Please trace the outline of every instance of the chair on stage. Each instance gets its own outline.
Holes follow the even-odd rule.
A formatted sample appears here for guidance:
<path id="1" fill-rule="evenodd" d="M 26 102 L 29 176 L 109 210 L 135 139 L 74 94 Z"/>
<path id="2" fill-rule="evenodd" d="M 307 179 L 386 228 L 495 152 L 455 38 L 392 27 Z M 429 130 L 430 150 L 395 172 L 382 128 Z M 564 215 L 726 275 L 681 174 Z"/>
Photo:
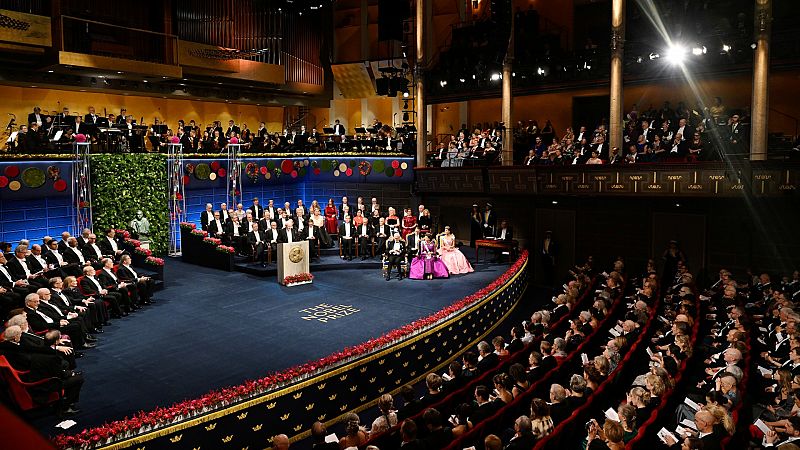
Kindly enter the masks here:
<path id="1" fill-rule="evenodd" d="M 400 269 L 403 278 L 408 278 L 409 274 L 409 270 L 410 264 L 408 258 L 403 257 L 400 265 Z M 386 277 L 388 271 L 389 265 L 388 258 L 388 254 L 383 254 L 381 260 L 381 271 L 382 277 Z"/>
<path id="2" fill-rule="evenodd" d="M 13 368 L 4 356 L 0 356 L 0 375 L 7 386 L 9 396 L 22 411 L 27 411 L 44 406 L 53 404 L 59 402 L 63 396 L 62 381 L 58 378 L 54 377 L 46 378 L 33 382 L 26 382 L 22 380 L 20 375 L 25 375 L 29 371 L 19 371 Z M 51 391 L 47 395 L 45 403 L 36 403 L 31 394 L 31 390 L 43 390 L 47 388 Z"/>
<path id="3" fill-rule="evenodd" d="M 255 245 L 250 244 L 250 259 L 251 263 L 255 263 L 257 258 L 261 255 L 257 255 L 256 248 L 255 250 Z M 265 245 L 265 250 L 267 254 L 266 263 L 271 265 L 272 261 L 272 246 L 272 244 Z"/>

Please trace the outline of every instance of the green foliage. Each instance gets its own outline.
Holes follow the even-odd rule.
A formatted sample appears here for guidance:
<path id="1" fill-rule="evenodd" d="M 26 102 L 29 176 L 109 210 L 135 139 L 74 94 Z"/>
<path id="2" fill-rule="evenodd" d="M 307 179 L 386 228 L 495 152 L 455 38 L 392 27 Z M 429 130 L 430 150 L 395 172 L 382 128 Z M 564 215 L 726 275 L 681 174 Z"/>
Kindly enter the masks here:
<path id="1" fill-rule="evenodd" d="M 150 224 L 151 249 L 154 255 L 161 256 L 167 254 L 169 237 L 169 217 L 167 191 L 166 154 L 107 154 L 101 155 L 91 155 L 91 172 L 94 228 L 98 234 L 108 227 L 130 230 L 129 224 L 136 214 L 137 210 L 141 209 Z"/>

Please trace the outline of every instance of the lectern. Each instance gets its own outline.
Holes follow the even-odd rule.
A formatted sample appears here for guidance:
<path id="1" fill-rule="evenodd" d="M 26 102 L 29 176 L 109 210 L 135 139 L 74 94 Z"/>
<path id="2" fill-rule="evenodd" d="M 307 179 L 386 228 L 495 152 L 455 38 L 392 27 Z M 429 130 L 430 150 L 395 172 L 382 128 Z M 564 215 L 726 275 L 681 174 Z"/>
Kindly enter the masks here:
<path id="1" fill-rule="evenodd" d="M 277 272 L 278 282 L 287 286 L 294 286 L 303 284 L 307 284 L 312 282 L 309 270 L 309 247 L 307 241 L 298 241 L 290 243 L 281 243 L 277 244 Z"/>

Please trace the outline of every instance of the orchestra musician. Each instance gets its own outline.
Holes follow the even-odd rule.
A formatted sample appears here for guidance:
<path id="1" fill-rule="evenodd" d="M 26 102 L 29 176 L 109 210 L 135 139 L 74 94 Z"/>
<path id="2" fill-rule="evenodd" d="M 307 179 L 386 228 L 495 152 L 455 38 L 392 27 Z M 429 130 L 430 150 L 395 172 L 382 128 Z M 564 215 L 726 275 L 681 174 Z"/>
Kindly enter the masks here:
<path id="1" fill-rule="evenodd" d="M 41 109 L 39 106 L 35 106 L 32 113 L 28 114 L 28 118 L 27 123 L 37 123 L 39 127 L 40 127 L 46 123 L 46 116 L 41 113 Z"/>
<path id="2" fill-rule="evenodd" d="M 240 135 L 241 134 L 241 130 L 237 125 L 236 127 L 235 122 L 232 118 L 230 121 L 229 119 L 229 125 L 227 130 L 225 133 L 225 137 L 229 140 L 232 135 L 232 133 L 236 133 L 236 135 Z"/>

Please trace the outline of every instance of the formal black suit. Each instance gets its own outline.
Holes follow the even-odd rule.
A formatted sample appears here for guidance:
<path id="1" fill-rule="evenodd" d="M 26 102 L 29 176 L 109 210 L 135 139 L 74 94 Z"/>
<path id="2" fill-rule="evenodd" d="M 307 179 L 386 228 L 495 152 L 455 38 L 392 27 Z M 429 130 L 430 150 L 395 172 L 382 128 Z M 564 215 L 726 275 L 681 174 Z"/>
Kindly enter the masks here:
<path id="1" fill-rule="evenodd" d="M 41 274 L 34 278 L 29 278 L 24 269 L 23 264 L 27 267 L 29 272 L 33 275 L 37 273 L 29 266 L 26 259 L 20 260 L 13 255 L 8 258 L 6 267 L 15 280 L 23 279 L 27 279 L 30 284 L 39 287 L 47 287 L 48 285 L 47 279 Z"/>
<path id="2" fill-rule="evenodd" d="M 208 231 L 208 227 L 210 222 L 213 221 L 214 217 L 213 211 L 209 211 L 205 210 L 201 213 L 201 229 L 204 231 Z"/>
<path id="3" fill-rule="evenodd" d="M 347 133 L 345 127 L 341 124 L 335 124 L 333 127 L 334 133 L 332 134 L 336 135 L 343 136 Z"/>
<path id="4" fill-rule="evenodd" d="M 110 273 L 104 269 L 96 271 L 97 278 L 101 285 L 110 292 L 119 292 L 124 304 L 133 305 L 139 303 L 138 291 L 135 286 L 131 284 L 124 287 L 119 287 L 119 284 L 124 280 L 120 280 L 118 276 L 112 271 Z"/>
<path id="5" fill-rule="evenodd" d="M 252 204 L 249 209 L 252 211 L 253 216 L 255 219 L 259 219 L 263 218 L 264 207 L 263 206 L 259 204 L 258 205 Z"/>
<path id="6" fill-rule="evenodd" d="M 487 418 L 492 416 L 499 410 L 502 405 L 502 403 L 496 400 L 494 401 L 489 401 L 478 406 L 469 417 L 470 422 L 477 424 Z"/>
<path id="7" fill-rule="evenodd" d="M 48 264 L 50 264 L 46 259 L 42 253 L 37 257 L 32 254 L 26 257 L 27 264 L 30 270 L 35 273 L 40 271 L 44 273 L 46 278 L 50 279 L 49 278 L 57 276 L 62 277 L 64 276 L 63 271 L 58 267 L 52 270 L 48 269 Z"/>
<path id="8" fill-rule="evenodd" d="M 339 226 L 338 234 L 341 243 L 342 257 L 352 259 L 354 249 L 354 245 L 357 235 L 356 227 L 353 223 L 342 222 Z"/>
<path id="9" fill-rule="evenodd" d="M 98 245 L 102 251 L 104 255 L 109 255 L 115 259 L 119 259 L 119 255 L 117 255 L 111 242 L 111 238 L 105 236 L 101 238 L 98 238 Z M 117 250 L 123 250 L 123 248 L 115 236 L 113 240 L 117 247 Z"/>
<path id="10" fill-rule="evenodd" d="M 93 297 L 97 301 L 108 301 L 112 312 L 112 317 L 119 317 L 124 315 L 121 305 L 122 299 L 121 293 L 108 291 L 106 295 L 101 295 L 100 290 L 102 287 L 102 283 L 97 278 L 93 279 L 98 283 L 93 282 L 87 275 L 81 278 L 79 284 L 80 290 L 83 295 L 89 297 Z"/>
<path id="11" fill-rule="evenodd" d="M 358 239 L 359 249 L 362 258 L 366 258 L 370 256 L 368 246 L 371 246 L 373 237 L 373 230 L 370 224 L 365 220 L 361 225 L 356 227 L 356 235 Z"/>
<path id="12" fill-rule="evenodd" d="M 68 247 L 65 251 L 60 253 L 65 261 L 71 264 L 76 264 L 82 267 L 87 260 L 81 251 L 76 247 Z"/>
<path id="13" fill-rule="evenodd" d="M 508 444 L 505 448 L 505 450 L 528 450 L 532 449 L 535 445 L 536 439 L 531 431 L 525 431 L 514 437 Z"/>
<path id="14" fill-rule="evenodd" d="M 499 359 L 497 354 L 492 352 L 486 355 L 478 362 L 477 367 L 478 371 L 482 373 L 494 368 L 497 364 Z"/>
<path id="15" fill-rule="evenodd" d="M 489 209 L 481 213 L 481 224 L 483 231 L 485 237 L 493 236 L 494 230 L 496 226 L 496 216 L 493 210 Z"/>
<path id="16" fill-rule="evenodd" d="M 225 232 L 225 237 L 227 241 L 235 248 L 237 252 L 241 252 L 243 241 L 246 237 L 247 230 L 241 222 L 231 220 L 224 224 Z"/>
<path id="17" fill-rule="evenodd" d="M 270 244 L 265 233 L 260 228 L 257 232 L 253 231 L 248 232 L 247 237 L 249 245 L 253 248 L 253 254 L 258 256 L 261 263 L 265 265 L 266 250 L 266 246 Z"/>
<path id="18" fill-rule="evenodd" d="M 391 239 L 386 242 L 386 247 L 385 251 L 387 256 L 387 263 L 386 279 L 389 280 L 390 278 L 392 268 L 395 267 L 398 273 L 398 278 L 402 278 L 403 275 L 401 269 L 401 265 L 405 257 L 406 249 L 405 241 Z"/>
<path id="19" fill-rule="evenodd" d="M 419 243 L 421 236 L 414 233 L 411 233 L 406 236 L 407 248 L 406 254 L 409 261 L 416 256 L 419 252 Z"/>
<path id="20" fill-rule="evenodd" d="M 212 220 L 208 224 L 206 230 L 211 236 L 217 238 L 221 238 L 225 232 L 225 222 L 221 217 L 217 226 L 217 222 L 212 216 Z"/>
<path id="21" fill-rule="evenodd" d="M 291 236 L 291 242 L 296 242 L 304 240 L 299 237 L 296 229 L 292 228 L 291 230 L 287 229 L 280 229 L 278 237 L 278 243 L 289 243 L 289 236 Z"/>
<path id="22" fill-rule="evenodd" d="M 32 123 L 40 123 L 40 126 L 46 126 L 47 124 L 46 118 L 49 117 L 45 115 L 40 113 L 38 115 L 38 121 L 37 118 L 37 114 L 35 113 L 29 113 L 28 115 L 28 119 L 26 123 L 26 125 L 28 125 Z"/>
<path id="23" fill-rule="evenodd" d="M 119 280 L 133 284 L 136 288 L 140 300 L 146 304 L 150 302 L 153 295 L 155 281 L 151 278 L 144 279 L 131 267 L 120 264 L 117 269 L 116 274 Z"/>
<path id="24" fill-rule="evenodd" d="M 376 247 L 381 254 L 385 253 L 386 246 L 386 242 L 391 235 L 391 229 L 388 225 L 384 224 L 385 225 L 378 225 L 373 228 L 373 235 Z"/>
<path id="25" fill-rule="evenodd" d="M 94 263 L 98 263 L 105 256 L 110 256 L 104 253 L 100 246 L 96 244 L 86 244 L 81 250 L 81 251 L 86 261 L 91 261 Z"/>
<path id="26" fill-rule="evenodd" d="M 316 248 L 319 244 L 320 236 L 320 231 L 318 226 L 312 225 L 306 225 L 306 228 L 301 232 L 297 235 L 300 239 L 308 241 L 310 256 L 312 259 L 316 253 Z"/>
<path id="27" fill-rule="evenodd" d="M 504 237 L 502 236 L 502 232 L 503 230 L 499 228 L 497 229 L 495 235 L 496 239 L 500 240 L 501 238 L 506 241 L 512 241 L 513 239 L 513 228 L 508 226 L 507 226 L 505 230 L 506 231 Z"/>
<path id="28" fill-rule="evenodd" d="M 89 239 L 82 236 L 78 236 L 76 239 L 78 243 L 77 245 L 81 250 L 89 241 Z"/>
<path id="29" fill-rule="evenodd" d="M 26 306 L 25 308 L 27 321 L 31 329 L 35 331 L 58 330 L 68 335 L 76 348 L 82 347 L 85 343 L 85 339 L 86 331 L 80 322 L 74 319 L 70 320 L 56 307 L 45 302 L 41 301 L 36 311 Z M 67 320 L 68 324 L 62 325 L 60 320 Z M 51 319 L 48 322 L 47 318 Z"/>

